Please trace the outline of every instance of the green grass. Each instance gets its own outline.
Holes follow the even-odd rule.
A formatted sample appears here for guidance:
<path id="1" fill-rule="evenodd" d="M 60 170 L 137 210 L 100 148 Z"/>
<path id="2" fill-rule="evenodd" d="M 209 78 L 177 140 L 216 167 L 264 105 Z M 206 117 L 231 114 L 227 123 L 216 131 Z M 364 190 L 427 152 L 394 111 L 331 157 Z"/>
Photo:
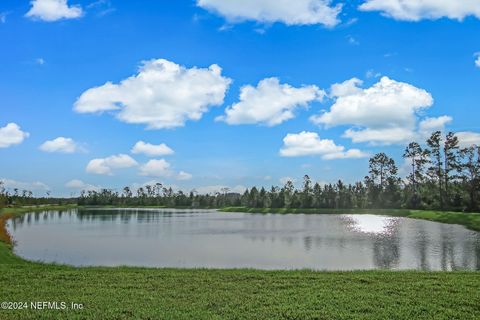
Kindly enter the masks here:
<path id="1" fill-rule="evenodd" d="M 76 208 L 79 207 L 76 205 L 39 205 L 35 206 L 29 206 L 13 207 L 9 207 L 1 208 L 0 211 L 0 215 L 5 214 L 12 214 L 16 215 L 25 213 L 30 212 L 38 211 L 59 210 L 64 210 Z"/>
<path id="2" fill-rule="evenodd" d="M 372 214 L 392 216 L 412 218 L 451 224 L 457 224 L 462 225 L 472 230 L 480 231 L 480 213 L 474 213 L 454 212 L 444 211 L 422 210 L 394 209 L 322 209 L 272 208 L 260 208 L 238 207 L 226 207 L 219 210 L 223 212 L 236 212 L 259 213 L 278 213 L 282 214 L 293 213 L 316 214 Z"/>
<path id="3" fill-rule="evenodd" d="M 384 272 L 380 271 L 354 272 L 275 271 L 233 270 L 114 268 L 78 268 L 28 263 L 6 263 L 0 264 L 0 301 L 59 301 L 79 303 L 85 305 L 82 311 L 32 310 L 0 310 L 0 319 L 56 319 L 60 318 L 79 319 L 478 319 L 480 315 L 480 277 L 478 273 L 470 272 L 443 273 L 439 272 Z"/>
<path id="4" fill-rule="evenodd" d="M 84 310 L 0 310 L 0 319 L 206 319 L 458 319 L 480 319 L 480 272 L 357 271 L 353 272 L 277 271 L 248 270 L 164 269 L 132 268 L 128 267 L 112 268 L 91 267 L 83 268 L 28 262 L 12 254 L 10 246 L 0 242 L 0 301 L 24 302 L 39 301 L 52 301 L 83 304 Z M 19 209 L 14 212 L 19 215 L 24 209 Z M 0 215 L 8 213 L 8 208 Z"/>

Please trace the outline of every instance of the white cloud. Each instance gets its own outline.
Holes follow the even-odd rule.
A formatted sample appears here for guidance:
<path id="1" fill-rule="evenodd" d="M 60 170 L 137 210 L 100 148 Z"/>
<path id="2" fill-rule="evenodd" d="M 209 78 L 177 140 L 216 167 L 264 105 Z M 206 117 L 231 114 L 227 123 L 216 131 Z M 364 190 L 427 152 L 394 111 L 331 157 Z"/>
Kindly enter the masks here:
<path id="1" fill-rule="evenodd" d="M 284 145 L 280 151 L 280 155 L 286 157 L 296 157 L 314 155 L 319 155 L 325 160 L 352 158 L 361 158 L 366 157 L 369 155 L 357 149 L 345 150 L 344 146 L 336 145 L 333 140 L 325 139 L 321 139 L 317 133 L 304 131 L 297 134 L 289 134 L 283 139 Z"/>
<path id="2" fill-rule="evenodd" d="M 11 179 L 7 179 L 1 178 L 3 179 L 0 179 L 3 183 L 5 188 L 8 189 L 12 190 L 14 189 L 34 191 L 46 191 L 50 190 L 50 187 L 44 183 L 39 181 L 29 182 L 18 181 L 16 180 Z"/>
<path id="3" fill-rule="evenodd" d="M 145 164 L 140 167 L 140 175 L 144 176 L 155 177 L 169 177 L 173 175 L 173 171 L 172 171 L 170 163 L 163 159 L 153 159 L 151 160 L 150 160 Z"/>
<path id="4" fill-rule="evenodd" d="M 180 171 L 177 175 L 177 180 L 185 181 L 187 180 L 191 180 L 193 176 L 192 175 L 192 174 L 182 171 Z"/>
<path id="5" fill-rule="evenodd" d="M 368 128 L 360 130 L 347 129 L 342 137 L 350 138 L 355 143 L 367 142 L 373 144 L 402 144 L 416 140 L 427 140 L 433 132 L 438 131 L 444 132 L 446 125 L 452 122 L 453 118 L 449 116 L 442 116 L 438 117 L 432 117 L 426 118 L 420 121 L 417 129 L 409 127 L 401 127 L 372 129 Z"/>
<path id="6" fill-rule="evenodd" d="M 475 62 L 475 66 L 480 68 L 480 53 L 476 53 L 475 56 L 476 57 Z"/>
<path id="7" fill-rule="evenodd" d="M 5 127 L 1 127 L 0 130 L 0 148 L 7 148 L 13 145 L 15 145 L 19 144 L 23 142 L 25 138 L 29 137 L 29 133 L 27 132 L 22 131 L 20 127 L 17 124 L 13 123 L 8 123 Z"/>
<path id="8" fill-rule="evenodd" d="M 68 5 L 67 0 L 34 0 L 30 2 L 32 6 L 25 16 L 35 19 L 51 22 L 63 19 L 71 19 L 80 18 L 83 14 L 82 8 L 78 5 Z"/>
<path id="9" fill-rule="evenodd" d="M 418 129 L 418 133 L 419 139 L 425 140 L 429 138 L 433 132 L 438 131 L 444 132 L 445 130 L 445 126 L 453 121 L 453 118 L 449 116 L 439 116 L 441 117 L 424 118 L 419 124 Z"/>
<path id="10" fill-rule="evenodd" d="M 350 138 L 355 142 L 369 142 L 373 144 L 387 144 L 407 142 L 416 136 L 417 117 L 419 113 L 433 105 L 433 99 L 430 93 L 407 83 L 398 82 L 387 77 L 382 77 L 379 82 L 370 87 L 365 89 L 358 87 L 362 82 L 355 78 L 346 81 L 332 86 L 331 95 L 336 98 L 334 103 L 328 111 L 310 118 L 313 123 L 327 127 L 347 125 L 354 126 L 345 131 L 344 136 Z"/>
<path id="11" fill-rule="evenodd" d="M 249 20 L 257 21 L 263 23 L 271 23 L 280 22 L 289 25 L 304 25 L 321 24 L 328 27 L 333 27 L 340 22 L 338 16 L 343 6 L 339 4 L 331 6 L 332 0 L 297 0 L 293 1 L 289 0 L 231 0 L 227 1 L 223 0 L 197 0 L 197 5 L 205 9 L 219 14 L 226 18 L 230 22 L 234 23 Z"/>
<path id="12" fill-rule="evenodd" d="M 322 158 L 326 160 L 341 159 L 352 159 L 365 158 L 370 156 L 370 154 L 362 151 L 358 149 L 350 149 L 348 150 L 336 153 L 328 154 L 324 155 Z"/>
<path id="13" fill-rule="evenodd" d="M 457 132 L 456 135 L 458 138 L 460 147 L 465 148 L 469 147 L 473 145 L 480 146 L 480 133 L 472 132 Z"/>
<path id="14" fill-rule="evenodd" d="M 96 186 L 91 184 L 89 184 L 77 179 L 74 179 L 69 181 L 64 185 L 68 188 L 77 190 L 94 191 L 98 191 L 102 188 L 100 186 Z"/>
<path id="15" fill-rule="evenodd" d="M 359 94 L 362 90 L 359 86 L 363 85 L 363 81 L 357 78 L 353 78 L 340 83 L 336 83 L 331 86 L 330 92 L 330 96 L 333 97 L 340 97 L 352 95 L 357 94 Z"/>
<path id="16" fill-rule="evenodd" d="M 352 142 L 357 143 L 361 143 L 366 142 L 370 143 L 374 145 L 381 144 L 402 144 L 408 141 L 415 139 L 416 133 L 409 128 L 395 127 L 390 128 L 383 128 L 373 129 L 367 128 L 359 130 L 355 129 L 348 129 L 344 132 L 343 137 L 352 139 Z"/>
<path id="17" fill-rule="evenodd" d="M 91 160 L 88 164 L 86 170 L 89 173 L 103 175 L 113 175 L 113 169 L 129 168 L 139 165 L 134 159 L 127 155 L 123 154 L 118 155 L 114 155 L 106 158 L 100 158 Z"/>
<path id="18" fill-rule="evenodd" d="M 45 64 L 45 60 L 42 58 L 38 58 L 34 61 L 39 65 L 43 65 Z"/>
<path id="19" fill-rule="evenodd" d="M 476 0 L 367 0 L 362 4 L 360 5 L 359 9 L 365 11 L 379 11 L 384 15 L 398 20 L 415 21 L 419 21 L 423 19 L 437 19 L 445 17 L 451 19 L 462 20 L 467 16 L 474 16 L 480 19 L 480 1 Z"/>
<path id="20" fill-rule="evenodd" d="M 225 111 L 226 115 L 217 118 L 216 120 L 224 121 L 229 124 L 235 125 L 240 124 L 251 124 L 260 123 L 269 126 L 274 126 L 295 117 L 295 109 L 302 107 L 306 108 L 311 101 L 320 100 L 324 97 L 325 93 L 316 86 L 305 86 L 298 88 L 293 87 L 288 84 L 281 84 L 277 78 L 268 78 L 260 81 L 256 87 L 249 85 L 241 87 L 240 102 L 228 107 Z"/>
<path id="21" fill-rule="evenodd" d="M 51 152 L 51 153 L 55 152 L 64 153 L 74 153 L 80 151 L 81 149 L 73 139 L 69 138 L 61 137 L 59 137 L 52 140 L 47 141 L 40 145 L 39 149 L 46 152 Z"/>
<path id="22" fill-rule="evenodd" d="M 154 145 L 149 143 L 145 143 L 144 141 L 138 141 L 134 146 L 131 151 L 131 152 L 135 154 L 139 154 L 141 153 L 150 156 L 161 156 L 170 155 L 174 153 L 174 151 L 164 143 L 158 145 Z"/>
<path id="23" fill-rule="evenodd" d="M 187 120 L 199 120 L 206 111 L 212 106 L 217 106 L 222 104 L 231 80 L 221 75 L 221 68 L 217 65 L 212 65 L 208 68 L 187 68 L 163 59 L 144 61 L 137 74 L 126 79 L 117 84 L 108 82 L 102 86 L 91 88 L 84 92 L 75 102 L 74 111 L 81 113 L 101 113 L 107 111 L 115 112 L 118 119 L 124 122 L 138 124 L 145 124 L 151 129 L 171 128 L 183 126 Z"/>
<path id="24" fill-rule="evenodd" d="M 395 126 L 411 125 L 415 123 L 415 113 L 423 109 L 430 107 L 433 103 L 433 98 L 427 91 L 415 87 L 409 84 L 395 81 L 383 76 L 380 81 L 369 88 L 365 89 L 357 88 L 350 84 L 349 90 L 344 90 L 332 106 L 330 111 L 317 116 L 313 119 L 315 123 L 331 126 L 354 124 L 360 126 L 384 127 L 385 124 Z M 356 85 L 361 83 L 356 78 L 348 80 Z M 346 87 L 347 81 L 340 85 Z M 339 90 L 336 90 L 336 94 L 339 94 Z"/>
<path id="25" fill-rule="evenodd" d="M 191 174 L 184 171 L 181 171 L 177 173 L 173 170 L 170 163 L 164 159 L 153 159 L 140 166 L 139 175 L 144 176 L 158 178 L 175 178 L 176 180 L 185 181 L 192 179 L 193 176 Z"/>

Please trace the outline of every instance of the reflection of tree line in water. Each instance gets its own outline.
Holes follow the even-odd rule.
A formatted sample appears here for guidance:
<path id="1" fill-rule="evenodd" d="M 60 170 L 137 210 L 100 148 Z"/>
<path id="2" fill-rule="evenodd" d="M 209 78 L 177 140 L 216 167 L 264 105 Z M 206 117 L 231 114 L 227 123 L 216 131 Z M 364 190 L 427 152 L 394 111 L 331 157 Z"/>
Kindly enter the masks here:
<path id="1" fill-rule="evenodd" d="M 446 234 L 446 230 L 441 230 L 440 238 L 440 265 L 442 270 L 455 270 L 468 268 L 469 266 L 480 271 L 480 237 L 478 233 L 474 242 L 461 242 L 457 244 L 463 248 L 463 250 L 455 250 L 455 245 Z M 374 237 L 373 245 L 374 263 L 377 268 L 388 269 L 398 268 L 400 261 L 401 244 L 400 243 L 401 239 L 398 235 L 398 230 L 394 230 L 396 232 L 384 234 Z M 429 260 L 429 247 L 432 242 L 428 237 L 428 233 L 425 232 L 422 224 L 418 224 L 413 227 L 421 230 L 415 232 L 416 236 L 414 248 L 416 249 L 416 260 L 418 263 L 418 269 L 425 270 L 431 270 L 433 266 Z M 444 226 L 439 227 L 443 229 L 449 228 Z M 470 252 L 473 254 L 465 254 Z"/>
<path id="2" fill-rule="evenodd" d="M 87 221 L 104 221 L 106 222 L 119 220 L 127 222 L 134 220 L 138 222 L 151 222 L 159 220 L 159 212 L 152 210 L 111 210 L 68 209 L 66 210 L 55 211 L 55 210 L 33 212 L 17 216 L 11 220 L 15 223 L 29 223 L 33 222 L 46 221 L 49 219 L 62 218 L 63 216 L 67 216 L 75 218 L 80 222 Z M 167 218 L 178 217 L 179 215 L 188 216 L 192 216 L 197 212 L 190 210 L 189 212 L 175 211 L 177 212 L 161 211 L 161 218 Z"/>
<path id="3" fill-rule="evenodd" d="M 45 222 L 50 219 L 56 220 L 66 216 L 80 222 L 107 222 L 120 221 L 124 223 L 135 221 L 141 223 L 157 222 L 161 220 L 169 220 L 173 218 L 178 218 L 180 213 L 182 218 L 195 216 L 195 212 L 174 212 L 165 210 L 161 212 L 147 210 L 75 210 L 34 212 L 16 217 L 12 220 L 12 229 L 16 229 L 17 225 L 30 224 L 41 221 Z M 399 233 L 398 219 L 385 226 L 385 232 L 375 233 L 363 232 L 355 227 L 355 219 L 343 214 L 338 220 L 343 226 L 345 231 L 354 232 L 358 238 L 354 242 L 360 246 L 371 246 L 374 267 L 381 269 L 395 269 L 399 267 L 401 262 L 401 237 Z M 442 270 L 455 270 L 470 267 L 480 271 L 480 237 L 478 233 L 475 242 L 461 242 L 454 243 L 448 233 L 450 226 L 440 225 L 440 233 L 437 237 L 440 241 L 440 266 Z M 316 248 L 344 248 L 349 242 L 346 237 L 330 237 L 310 235 L 300 237 L 296 236 L 285 235 L 280 232 L 271 235 L 266 229 L 266 235 L 259 234 L 262 230 L 258 228 L 259 222 L 250 222 L 247 218 L 244 223 L 244 228 L 231 233 L 227 230 L 218 234 L 226 234 L 237 233 L 242 234 L 244 238 L 254 241 L 273 242 L 279 241 L 291 246 L 301 241 L 306 252 L 311 252 Z M 423 225 L 424 221 L 416 221 L 411 228 L 416 228 L 415 235 L 415 241 L 411 248 L 415 249 L 415 253 L 418 269 L 425 270 L 431 270 L 432 266 L 429 260 L 430 246 L 434 240 L 430 239 Z M 247 232 L 255 226 L 257 230 L 253 233 Z M 172 226 L 168 223 L 165 228 L 170 230 Z M 459 250 L 454 245 L 461 246 L 464 250 Z M 192 221 L 192 225 L 198 225 L 198 222 Z"/>

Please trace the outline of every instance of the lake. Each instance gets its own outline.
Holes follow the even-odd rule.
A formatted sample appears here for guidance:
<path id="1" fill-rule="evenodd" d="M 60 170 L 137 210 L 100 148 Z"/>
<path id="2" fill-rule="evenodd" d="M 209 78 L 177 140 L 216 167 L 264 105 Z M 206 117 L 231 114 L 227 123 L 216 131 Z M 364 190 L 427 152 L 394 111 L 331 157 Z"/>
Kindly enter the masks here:
<path id="1" fill-rule="evenodd" d="M 406 218 L 361 214 L 270 214 L 224 213 L 213 210 L 133 209 L 74 209 L 65 211 L 50 211 L 29 213 L 8 221 L 7 228 L 15 241 L 14 252 L 25 259 L 66 264 L 77 266 L 123 266 L 174 267 L 288 269 L 342 270 L 379 269 L 455 270 L 459 269 L 480 270 L 480 233 L 459 226 Z"/>

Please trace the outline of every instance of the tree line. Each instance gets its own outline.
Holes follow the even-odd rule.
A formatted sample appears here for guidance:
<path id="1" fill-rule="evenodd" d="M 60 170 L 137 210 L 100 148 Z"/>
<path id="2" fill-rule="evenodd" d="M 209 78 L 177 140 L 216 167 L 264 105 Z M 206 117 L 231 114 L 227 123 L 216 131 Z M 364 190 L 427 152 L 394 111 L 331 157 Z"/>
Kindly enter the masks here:
<path id="1" fill-rule="evenodd" d="M 243 206 L 255 208 L 334 208 L 342 209 L 389 208 L 428 209 L 464 211 L 479 211 L 480 175 L 480 146 L 473 145 L 462 149 L 455 133 L 451 132 L 442 137 L 441 131 L 435 131 L 424 144 L 412 142 L 405 149 L 403 157 L 409 164 L 409 175 L 403 179 L 399 176 L 398 167 L 394 160 L 385 153 L 379 153 L 370 158 L 368 175 L 361 181 L 347 184 L 340 180 L 335 183 L 324 184 L 314 183 L 308 175 L 304 176 L 302 186 L 296 189 L 291 180 L 281 187 L 273 186 L 269 189 L 253 187 L 241 194 L 230 192 L 229 188 L 224 188 L 213 194 L 199 194 L 194 190 L 188 193 L 181 191 L 176 192 L 160 183 L 144 186 L 134 190 L 128 186 L 119 191 L 108 189 L 83 191 L 78 198 L 72 199 L 80 205 L 147 206 L 183 207 L 202 208 L 214 208 L 232 206 Z M 22 201 L 28 203 L 29 193 L 8 194 L 1 188 L 0 202 Z"/>
<path id="2" fill-rule="evenodd" d="M 11 206 L 18 206 L 41 205 L 62 205 L 73 204 L 77 203 L 77 198 L 59 198 L 50 196 L 50 191 L 47 191 L 44 197 L 35 197 L 32 191 L 24 189 L 14 188 L 11 190 L 7 189 L 4 182 L 0 180 L 0 209 L 4 207 Z"/>

